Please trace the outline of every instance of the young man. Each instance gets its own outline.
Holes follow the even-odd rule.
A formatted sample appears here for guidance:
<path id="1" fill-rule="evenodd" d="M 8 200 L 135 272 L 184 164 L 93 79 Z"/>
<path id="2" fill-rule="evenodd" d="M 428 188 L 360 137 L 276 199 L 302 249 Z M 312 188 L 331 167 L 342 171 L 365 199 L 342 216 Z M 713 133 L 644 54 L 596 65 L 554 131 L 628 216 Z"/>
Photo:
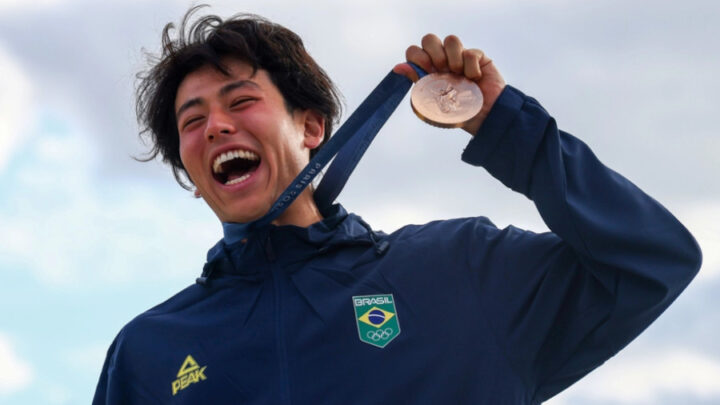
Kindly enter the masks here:
<path id="1" fill-rule="evenodd" d="M 204 282 L 196 284 L 126 324 L 110 347 L 94 399 L 94 404 L 197 403 L 310 404 L 322 403 L 535 404 L 554 396 L 616 353 L 648 326 L 681 292 L 700 268 L 700 252 L 693 238 L 669 212 L 621 176 L 601 164 L 583 142 L 557 129 L 554 121 L 536 101 L 506 84 L 490 59 L 478 50 L 465 49 L 457 37 L 424 36 L 421 47 L 410 46 L 405 57 L 427 71 L 451 71 L 477 82 L 485 96 L 482 111 L 463 128 L 474 136 L 461 156 L 533 200 L 552 233 L 537 234 L 512 227 L 498 229 L 484 217 L 433 222 L 422 226 L 407 226 L 390 235 L 375 232 L 359 217 L 338 206 L 318 207 L 308 189 L 272 223 L 239 240 L 230 239 L 234 224 L 260 219 L 327 138 L 339 111 L 336 92 L 330 80 L 306 53 L 299 38 L 282 27 L 250 15 L 224 20 L 214 17 L 202 18 L 173 41 L 166 26 L 162 59 L 148 72 L 140 88 L 138 111 L 154 142 L 154 152 L 171 165 L 178 179 L 185 175 L 223 223 L 227 235 L 208 253 Z M 407 63 L 393 69 L 415 81 L 417 76 Z"/>

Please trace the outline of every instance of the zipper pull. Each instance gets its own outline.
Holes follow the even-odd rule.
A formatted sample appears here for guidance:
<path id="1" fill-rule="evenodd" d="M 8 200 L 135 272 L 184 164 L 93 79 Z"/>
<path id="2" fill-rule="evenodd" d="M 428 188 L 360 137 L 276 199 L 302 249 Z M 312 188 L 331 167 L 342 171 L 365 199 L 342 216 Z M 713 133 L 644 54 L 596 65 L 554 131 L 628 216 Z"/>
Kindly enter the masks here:
<path id="1" fill-rule="evenodd" d="M 390 243 L 386 240 L 381 240 L 376 246 L 376 247 L 375 251 L 378 256 L 380 256 L 384 255 L 390 246 Z"/>
<path id="2" fill-rule="evenodd" d="M 209 263 L 205 263 L 202 273 L 200 277 L 196 278 L 196 283 L 203 286 L 208 286 L 209 279 L 215 266 L 214 266 Z"/>

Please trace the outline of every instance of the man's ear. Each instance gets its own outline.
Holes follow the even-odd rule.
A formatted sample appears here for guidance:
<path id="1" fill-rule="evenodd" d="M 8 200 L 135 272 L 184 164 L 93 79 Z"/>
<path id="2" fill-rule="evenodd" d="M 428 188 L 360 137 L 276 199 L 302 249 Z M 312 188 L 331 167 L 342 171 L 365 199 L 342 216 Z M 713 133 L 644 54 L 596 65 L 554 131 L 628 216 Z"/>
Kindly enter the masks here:
<path id="1" fill-rule="evenodd" d="M 321 114 L 313 110 L 308 110 L 305 112 L 304 135 L 304 146 L 311 150 L 317 148 L 322 143 L 325 132 L 325 119 Z"/>

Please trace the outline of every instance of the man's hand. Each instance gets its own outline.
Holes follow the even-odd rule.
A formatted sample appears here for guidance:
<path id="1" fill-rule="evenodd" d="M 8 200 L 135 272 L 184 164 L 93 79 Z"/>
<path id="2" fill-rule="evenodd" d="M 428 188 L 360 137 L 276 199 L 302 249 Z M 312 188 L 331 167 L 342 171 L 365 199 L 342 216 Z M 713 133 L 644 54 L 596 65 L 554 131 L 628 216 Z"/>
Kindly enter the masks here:
<path id="1" fill-rule="evenodd" d="M 506 85 L 504 80 L 490 58 L 485 55 L 483 51 L 476 49 L 465 49 L 457 35 L 448 35 L 443 42 L 435 34 L 427 34 L 422 39 L 422 48 L 415 45 L 408 47 L 406 51 L 406 60 L 414 63 L 429 73 L 436 72 L 451 72 L 462 75 L 478 84 L 483 94 L 483 105 L 479 113 L 469 121 L 462 128 L 471 134 L 475 135 L 497 99 Z M 414 82 L 418 80 L 418 75 L 411 66 L 406 63 L 401 63 L 394 67 L 393 72 L 406 76 Z"/>

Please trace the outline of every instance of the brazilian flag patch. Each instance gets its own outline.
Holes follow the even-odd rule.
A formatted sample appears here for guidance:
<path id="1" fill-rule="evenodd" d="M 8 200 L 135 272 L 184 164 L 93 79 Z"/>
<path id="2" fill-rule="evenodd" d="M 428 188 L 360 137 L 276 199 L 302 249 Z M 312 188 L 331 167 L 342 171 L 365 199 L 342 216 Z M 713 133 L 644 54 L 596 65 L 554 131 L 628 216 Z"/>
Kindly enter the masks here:
<path id="1" fill-rule="evenodd" d="M 379 295 L 352 296 L 359 336 L 362 342 L 378 347 L 383 348 L 391 341 L 400 334 L 400 327 L 392 293 Z"/>

